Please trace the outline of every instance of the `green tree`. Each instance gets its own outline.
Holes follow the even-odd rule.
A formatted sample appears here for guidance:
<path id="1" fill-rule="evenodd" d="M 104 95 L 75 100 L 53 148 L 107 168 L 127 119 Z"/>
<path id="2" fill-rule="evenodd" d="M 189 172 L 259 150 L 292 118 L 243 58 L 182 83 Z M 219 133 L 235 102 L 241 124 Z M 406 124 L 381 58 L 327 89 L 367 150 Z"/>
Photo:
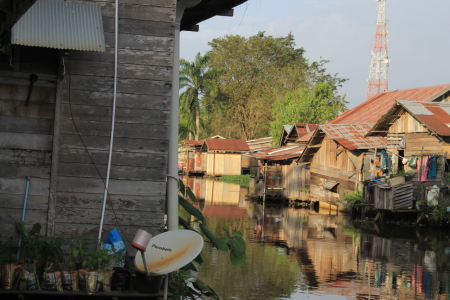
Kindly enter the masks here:
<path id="1" fill-rule="evenodd" d="M 275 138 L 279 136 L 282 125 L 292 124 L 300 122 L 308 123 L 323 124 L 332 119 L 336 118 L 339 113 L 346 110 L 346 104 L 345 97 L 335 96 L 336 87 L 329 83 L 321 83 L 313 86 L 313 89 L 301 88 L 293 91 L 287 92 L 285 96 L 277 99 L 273 104 L 272 114 L 273 120 L 270 124 L 271 128 L 270 135 Z"/>
<path id="2" fill-rule="evenodd" d="M 209 65 L 221 73 L 217 80 L 221 93 L 223 108 L 223 118 L 215 118 L 216 122 L 210 126 L 218 132 L 223 128 L 232 128 L 231 135 L 248 140 L 270 135 L 270 123 L 273 119 L 272 112 L 272 105 L 278 99 L 285 96 L 288 92 L 296 90 L 300 87 L 310 88 L 319 83 L 328 83 L 335 91 L 339 84 L 346 80 L 327 74 L 324 65 L 327 61 L 323 60 L 309 64 L 308 60 L 304 56 L 304 48 L 295 48 L 294 37 L 290 34 L 285 37 L 277 37 L 267 36 L 262 32 L 248 38 L 236 35 L 232 35 L 215 39 L 209 43 L 212 49 L 207 53 L 210 58 Z"/>
<path id="3" fill-rule="evenodd" d="M 179 97 L 180 101 L 180 116 L 184 125 L 183 129 L 187 132 L 195 134 L 195 140 L 199 140 L 200 129 L 201 123 L 200 118 L 201 102 L 201 98 L 207 97 L 213 101 L 218 106 L 218 102 L 216 101 L 218 93 L 218 88 L 213 79 L 217 77 L 218 74 L 216 70 L 208 68 L 207 63 L 210 57 L 206 56 L 201 56 L 199 52 L 192 63 L 180 58 L 180 90 L 183 90 Z"/>

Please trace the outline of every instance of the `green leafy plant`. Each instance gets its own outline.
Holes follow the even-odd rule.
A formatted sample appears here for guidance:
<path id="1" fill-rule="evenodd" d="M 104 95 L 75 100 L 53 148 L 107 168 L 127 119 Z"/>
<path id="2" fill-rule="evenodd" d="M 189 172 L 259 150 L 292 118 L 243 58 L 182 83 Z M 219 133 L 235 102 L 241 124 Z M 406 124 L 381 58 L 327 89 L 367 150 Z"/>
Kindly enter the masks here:
<path id="1" fill-rule="evenodd" d="M 27 231 L 25 227 L 24 221 L 20 221 L 15 223 L 16 230 L 19 235 L 19 243 L 18 250 L 20 254 L 19 261 L 25 264 L 32 264 L 36 263 L 41 253 L 41 236 L 40 238 L 41 225 L 38 223 L 34 224 L 31 229 Z"/>
<path id="2" fill-rule="evenodd" d="M 64 259 L 65 255 L 62 249 L 63 244 L 65 239 L 54 237 L 43 237 L 40 241 L 40 245 L 39 247 L 40 251 L 40 255 L 42 259 L 44 264 L 50 268 L 53 265 L 57 270 L 64 263 Z"/>
<path id="3" fill-rule="evenodd" d="M 353 207 L 357 204 L 361 203 L 363 198 L 363 194 L 362 191 L 358 190 L 352 193 L 345 193 L 342 198 L 344 199 L 340 199 L 339 202 L 344 203 L 346 203 L 349 207 Z"/>
<path id="4" fill-rule="evenodd" d="M 84 239 L 78 238 L 74 238 L 76 239 L 73 239 L 68 247 L 68 251 L 69 259 L 68 264 L 69 268 L 76 269 L 80 266 L 81 266 L 83 260 L 82 256 L 85 250 L 86 241 Z"/>
<path id="5" fill-rule="evenodd" d="M 82 267 L 88 268 L 92 270 L 102 270 L 108 268 L 109 264 L 110 264 L 111 256 L 108 249 L 102 247 L 102 243 L 96 239 L 94 247 L 89 248 L 82 250 L 82 255 L 84 259 L 82 262 Z"/>

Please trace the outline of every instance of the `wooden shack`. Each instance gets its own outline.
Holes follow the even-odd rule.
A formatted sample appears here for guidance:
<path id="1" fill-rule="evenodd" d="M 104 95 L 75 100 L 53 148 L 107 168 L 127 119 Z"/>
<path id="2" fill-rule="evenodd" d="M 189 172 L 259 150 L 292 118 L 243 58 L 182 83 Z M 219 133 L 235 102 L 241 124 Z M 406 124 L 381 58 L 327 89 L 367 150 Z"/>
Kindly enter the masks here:
<path id="1" fill-rule="evenodd" d="M 0 16 L 0 137 L 0 235 L 3 239 L 14 235 L 14 222 L 21 219 L 22 212 L 26 210 L 25 224 L 41 223 L 44 234 L 65 237 L 77 236 L 98 238 L 104 198 L 107 204 L 101 234 L 116 227 L 130 241 L 139 227 L 156 234 L 163 231 L 169 132 L 169 113 L 172 95 L 174 54 L 175 26 L 177 1 L 119 1 L 117 21 L 115 17 L 116 9 L 114 0 L 90 1 L 18 1 L 1 1 Z M 198 30 L 198 23 L 226 10 L 230 16 L 233 8 L 246 0 L 226 1 L 207 0 L 186 10 L 181 21 L 181 30 Z M 68 26 L 51 26 L 53 20 L 59 20 Z M 110 173 L 108 190 L 104 184 L 109 169 Z M 114 135 L 110 134 L 112 125 L 116 125 Z M 85 16 L 74 21 L 70 16 Z M 25 194 L 29 204 L 24 208 Z M 116 40 L 116 24 L 119 28 Z M 42 28 L 51 29 L 43 33 Z"/>
<path id="2" fill-rule="evenodd" d="M 447 124 L 450 124 L 450 103 L 444 102 L 417 102 L 398 100 L 393 104 L 389 110 L 373 127 L 368 133 L 367 136 L 388 138 L 387 150 L 394 163 L 392 172 L 402 171 L 412 177 L 411 183 L 414 188 L 414 194 L 416 199 L 424 199 L 426 194 L 430 187 L 434 186 L 441 187 L 446 183 L 445 174 L 449 169 L 446 163 L 450 156 L 450 129 Z M 427 166 L 428 160 L 434 160 Z M 428 167 L 433 168 L 433 162 L 435 166 L 434 171 Z"/>
<path id="3" fill-rule="evenodd" d="M 250 149 L 246 141 L 241 139 L 214 139 L 208 138 L 204 140 L 202 147 L 202 151 L 207 153 L 207 169 L 206 174 L 212 176 L 237 175 L 243 174 L 243 162 L 247 163 L 248 159 L 242 156 L 249 153 Z M 249 168 L 247 164 L 246 168 Z"/>
<path id="4" fill-rule="evenodd" d="M 253 158 L 259 162 L 258 176 L 252 179 L 250 192 L 252 196 L 269 198 L 283 200 L 309 200 L 308 185 L 309 187 L 309 169 L 305 166 L 296 164 L 296 162 L 307 145 L 302 145 L 296 144 L 296 145 L 277 147 L 257 152 L 251 154 Z"/>
<path id="5" fill-rule="evenodd" d="M 337 206 L 343 209 L 343 204 L 338 201 L 345 193 L 354 193 L 363 176 L 364 169 L 371 168 L 370 161 L 368 165 L 363 164 L 368 161 L 364 159 L 369 149 L 386 148 L 386 138 L 365 138 L 364 135 L 374 124 L 358 124 L 354 125 L 344 124 L 325 124 L 319 125 L 299 160 L 299 164 L 305 164 L 310 166 L 310 196 L 312 201 L 316 201 L 323 202 Z"/>
<path id="6" fill-rule="evenodd" d="M 204 140 L 197 141 L 191 140 L 184 140 L 178 152 L 178 161 L 183 167 L 183 173 L 190 175 L 195 174 L 202 175 L 206 173 L 207 157 L 207 153 L 201 151 Z"/>

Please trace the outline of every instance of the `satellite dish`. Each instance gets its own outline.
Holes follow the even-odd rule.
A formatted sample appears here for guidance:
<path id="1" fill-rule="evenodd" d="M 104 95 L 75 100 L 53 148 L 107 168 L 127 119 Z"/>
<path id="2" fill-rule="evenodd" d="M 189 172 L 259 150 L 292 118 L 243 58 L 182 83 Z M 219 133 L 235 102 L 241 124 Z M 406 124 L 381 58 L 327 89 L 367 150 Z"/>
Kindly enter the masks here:
<path id="1" fill-rule="evenodd" d="M 170 273 L 184 266 L 196 258 L 203 248 L 203 239 L 199 233 L 191 230 L 173 230 L 158 235 L 152 238 L 149 242 L 144 253 L 145 259 L 150 275 L 156 276 Z M 145 268 L 142 257 L 141 255 L 135 255 L 135 265 L 138 271 L 145 273 Z"/>

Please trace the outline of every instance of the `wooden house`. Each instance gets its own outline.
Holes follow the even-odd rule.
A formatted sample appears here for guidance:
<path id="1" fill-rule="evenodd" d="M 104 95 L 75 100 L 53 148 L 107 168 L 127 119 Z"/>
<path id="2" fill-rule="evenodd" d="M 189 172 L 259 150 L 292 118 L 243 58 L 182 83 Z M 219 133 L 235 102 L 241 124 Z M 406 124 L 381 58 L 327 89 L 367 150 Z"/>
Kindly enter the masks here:
<path id="1" fill-rule="evenodd" d="M 387 138 L 387 149 L 389 156 L 396 159 L 392 159 L 393 163 L 393 172 L 399 171 L 403 171 L 411 174 L 416 199 L 424 199 L 429 188 L 433 186 L 441 187 L 446 182 L 445 177 L 445 172 L 449 170 L 447 163 L 450 158 L 450 103 L 446 102 L 417 102 L 397 100 L 390 108 L 371 129 L 366 136 L 375 137 L 382 137 Z M 430 161 L 429 166 L 432 168 L 427 168 L 428 161 Z"/>
<path id="2" fill-rule="evenodd" d="M 257 152 L 251 156 L 259 162 L 259 169 L 258 176 L 252 179 L 250 192 L 251 196 L 273 198 L 284 200 L 309 200 L 308 188 L 309 182 L 309 169 L 295 163 L 307 145 L 295 145 L 278 147 Z"/>
<path id="3" fill-rule="evenodd" d="M 389 109 L 397 99 L 404 99 L 414 101 L 448 101 L 450 96 L 450 84 L 393 91 L 379 94 L 325 124 L 318 127 L 299 160 L 299 163 L 310 165 L 311 184 L 310 189 L 311 200 L 322 202 L 344 208 L 337 200 L 347 193 L 353 193 L 361 181 L 375 174 L 379 162 L 377 152 L 387 147 L 387 141 L 385 137 L 364 137 L 368 132 Z"/>
<path id="4" fill-rule="evenodd" d="M 310 177 L 310 196 L 312 201 L 316 201 L 323 202 L 341 207 L 343 206 L 337 202 L 345 193 L 353 193 L 357 187 L 358 183 L 362 180 L 364 171 L 370 170 L 371 167 L 370 160 L 364 159 L 367 155 L 368 150 L 386 148 L 386 138 L 365 138 L 364 135 L 374 124 L 325 124 L 319 125 L 299 160 L 299 164 L 305 164 L 309 165 Z"/>
<path id="5" fill-rule="evenodd" d="M 206 173 L 207 157 L 207 153 L 201 151 L 204 140 L 197 141 L 191 140 L 185 140 L 182 144 L 182 149 L 179 149 L 178 155 L 178 159 L 179 163 L 183 165 L 183 173 L 188 174 L 202 174 L 202 175 Z"/>
<path id="6" fill-rule="evenodd" d="M 246 141 L 241 139 L 216 139 L 206 138 L 202 146 L 202 151 L 207 153 L 207 168 L 206 174 L 212 176 L 237 175 L 243 174 L 243 169 L 247 169 L 251 166 L 244 164 L 250 161 L 242 156 L 249 153 L 250 149 Z"/>
<path id="7" fill-rule="evenodd" d="M 117 8 L 114 0 L 84 1 L 2 0 L 0 8 L 0 235 L 4 238 L 14 235 L 14 222 L 20 220 L 24 211 L 26 224 L 41 223 L 44 234 L 67 237 L 78 236 L 94 238 L 116 227 L 130 241 L 139 227 L 156 234 L 163 231 L 169 136 L 169 113 L 171 106 L 174 62 L 179 60 L 174 55 L 177 8 L 177 0 L 120 1 Z M 181 30 L 198 30 L 198 23 L 216 15 L 232 16 L 232 8 L 247 0 L 220 1 L 216 0 L 205 0 L 197 5 L 178 12 L 181 22 Z M 106 203 L 104 221 L 101 227 L 102 204 Z M 55 25 L 54 20 L 59 20 L 65 24 Z"/>

